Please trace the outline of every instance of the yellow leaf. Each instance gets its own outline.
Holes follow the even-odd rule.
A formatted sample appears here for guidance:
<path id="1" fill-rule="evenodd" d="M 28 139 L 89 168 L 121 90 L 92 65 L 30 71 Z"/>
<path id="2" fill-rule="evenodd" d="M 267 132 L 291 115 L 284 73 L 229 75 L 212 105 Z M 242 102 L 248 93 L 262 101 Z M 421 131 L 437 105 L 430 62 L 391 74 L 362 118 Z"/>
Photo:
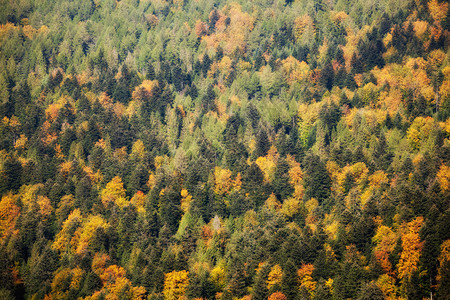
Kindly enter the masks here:
<path id="1" fill-rule="evenodd" d="M 272 286 L 281 284 L 281 282 L 283 275 L 283 271 L 280 265 L 276 265 L 272 267 L 271 270 L 268 275 L 267 284 L 267 288 L 270 290 Z"/>
<path id="2" fill-rule="evenodd" d="M 0 241 L 9 233 L 14 229 L 16 220 L 20 213 L 20 209 L 16 204 L 16 197 L 11 194 L 7 194 L 1 198 L 0 205 Z"/>
<path id="3" fill-rule="evenodd" d="M 445 165 L 446 164 L 442 164 L 436 176 L 439 183 L 443 191 L 449 191 L 450 189 L 450 167 Z"/>
<path id="4" fill-rule="evenodd" d="M 188 279 L 189 272 L 184 270 L 180 271 L 175 271 L 165 274 L 163 295 L 164 294 L 166 300 L 183 299 L 185 295 L 186 289 L 189 283 L 189 277 Z"/>
<path id="5" fill-rule="evenodd" d="M 430 14 L 432 16 L 433 20 L 439 24 L 446 18 L 448 9 L 448 3 L 444 2 L 440 3 L 439 4 L 437 0 L 432 0 L 427 3 Z"/>
<path id="6" fill-rule="evenodd" d="M 417 271 L 420 256 L 422 250 L 423 244 L 420 240 L 419 232 L 424 222 L 423 217 L 417 217 L 412 221 L 402 226 L 402 250 L 399 262 L 397 266 L 398 270 L 398 277 L 401 279 L 405 278 L 409 278 L 416 269 Z"/>
<path id="7" fill-rule="evenodd" d="M 303 264 L 301 268 L 297 271 L 298 279 L 301 287 L 305 287 L 308 292 L 312 296 L 316 288 L 317 282 L 315 282 L 312 278 L 312 273 L 314 270 L 314 266 L 311 264 Z"/>
<path id="8" fill-rule="evenodd" d="M 220 195 L 224 195 L 230 192 L 233 185 L 233 182 L 231 178 L 232 174 L 231 170 L 225 169 L 221 169 L 223 168 L 216 166 L 218 167 L 215 167 L 214 175 L 215 183 L 215 188 L 214 190 L 216 194 Z"/>
<path id="9" fill-rule="evenodd" d="M 117 176 L 115 176 L 106 186 L 102 191 L 101 194 L 101 199 L 104 206 L 106 207 L 111 203 L 115 203 L 121 208 L 122 208 L 128 204 L 128 202 L 126 198 L 126 193 L 121 178 Z"/>

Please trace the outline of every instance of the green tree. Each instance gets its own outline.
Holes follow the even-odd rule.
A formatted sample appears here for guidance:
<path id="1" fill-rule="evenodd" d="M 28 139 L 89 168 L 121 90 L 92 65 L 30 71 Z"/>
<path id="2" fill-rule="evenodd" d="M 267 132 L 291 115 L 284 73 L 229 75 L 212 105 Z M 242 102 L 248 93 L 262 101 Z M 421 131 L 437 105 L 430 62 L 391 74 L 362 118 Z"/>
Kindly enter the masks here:
<path id="1" fill-rule="evenodd" d="M 358 294 L 357 299 L 360 300 L 381 300 L 385 299 L 385 297 L 383 293 L 377 285 L 373 282 L 368 282 L 370 283 L 363 284 Z"/>
<path id="2" fill-rule="evenodd" d="M 284 270 L 282 279 L 281 284 L 281 290 L 288 300 L 295 299 L 296 299 L 299 293 L 298 292 L 298 286 L 297 269 L 294 263 L 291 259 L 288 259 L 283 270 Z"/>
<path id="3" fill-rule="evenodd" d="M 319 156 L 312 154 L 308 154 L 304 159 L 304 169 L 305 173 L 304 182 L 306 190 L 305 193 L 306 198 L 315 198 L 320 201 L 324 201 L 329 197 L 330 193 L 331 181 L 327 171 L 325 165 L 321 160 Z"/>
<path id="4" fill-rule="evenodd" d="M 253 283 L 251 298 L 257 300 L 266 300 L 269 295 L 269 291 L 267 288 L 267 284 L 266 284 L 268 273 L 269 275 L 270 268 L 268 264 L 267 263 L 263 263 L 262 267 L 259 268 L 257 272 L 254 281 L 254 285 Z"/>

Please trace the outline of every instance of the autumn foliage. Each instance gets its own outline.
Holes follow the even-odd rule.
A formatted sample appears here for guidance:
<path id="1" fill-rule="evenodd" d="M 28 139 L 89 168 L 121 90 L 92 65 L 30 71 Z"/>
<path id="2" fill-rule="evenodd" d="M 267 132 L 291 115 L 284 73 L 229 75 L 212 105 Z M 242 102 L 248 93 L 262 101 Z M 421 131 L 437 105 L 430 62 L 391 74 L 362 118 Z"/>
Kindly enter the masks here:
<path id="1" fill-rule="evenodd" d="M 218 300 L 307 299 L 446 299 L 450 293 L 449 197 L 450 193 L 450 13 L 448 0 L 329 1 L 135 0 L 112 1 L 88 0 L 32 1 L 0 1 L 0 299 L 214 299 Z"/>
<path id="2" fill-rule="evenodd" d="M 165 299 L 171 300 L 176 299 L 184 299 L 185 295 L 186 289 L 189 283 L 188 276 L 189 272 L 184 270 L 182 271 L 175 271 L 165 274 L 164 285 L 164 291 L 163 291 Z"/>

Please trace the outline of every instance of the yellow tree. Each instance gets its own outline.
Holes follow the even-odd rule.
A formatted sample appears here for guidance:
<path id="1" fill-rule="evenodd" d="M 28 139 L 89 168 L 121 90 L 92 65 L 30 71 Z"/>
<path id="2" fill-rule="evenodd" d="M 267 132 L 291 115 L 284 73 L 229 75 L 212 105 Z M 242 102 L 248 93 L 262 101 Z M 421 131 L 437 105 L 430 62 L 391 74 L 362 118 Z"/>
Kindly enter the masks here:
<path id="1" fill-rule="evenodd" d="M 294 187 L 294 191 L 293 198 L 298 199 L 298 200 L 303 199 L 304 188 L 303 183 L 303 172 L 300 166 L 300 163 L 296 162 L 294 158 L 288 154 L 287 158 L 290 168 L 288 173 L 289 175 L 290 180 L 290 184 Z"/>
<path id="2" fill-rule="evenodd" d="M 211 270 L 210 276 L 210 280 L 218 290 L 221 290 L 225 288 L 226 284 L 226 279 L 227 275 L 225 270 L 222 266 L 218 265 Z"/>
<path id="3" fill-rule="evenodd" d="M 271 182 L 273 178 L 278 160 L 279 156 L 279 155 L 275 147 L 272 145 L 268 152 L 266 156 L 262 157 L 258 157 L 255 162 L 260 168 L 263 172 L 265 181 L 267 182 Z"/>
<path id="4" fill-rule="evenodd" d="M 73 269 L 67 268 L 57 270 L 51 284 L 51 300 L 64 299 L 68 299 L 70 291 L 76 292 L 80 287 L 83 278 L 84 272 L 81 268 L 78 267 Z"/>
<path id="5" fill-rule="evenodd" d="M 417 117 L 412 123 L 407 132 L 407 138 L 411 143 L 414 148 L 419 149 L 424 142 L 428 140 L 434 124 L 434 119 L 430 117 Z"/>
<path id="6" fill-rule="evenodd" d="M 438 258 L 439 264 L 439 268 L 438 272 L 437 281 L 439 282 L 439 286 L 442 287 L 443 283 L 442 277 L 443 277 L 445 270 L 444 270 L 446 266 L 444 265 L 447 265 L 447 269 L 450 261 L 450 239 L 447 240 L 442 243 L 441 248 L 441 252 Z"/>
<path id="7" fill-rule="evenodd" d="M 67 283 L 70 282 L 71 278 L 71 272 L 70 268 L 65 268 L 57 271 L 55 274 L 51 284 L 51 299 L 55 299 L 56 300 L 60 299 L 64 299 L 68 297 L 69 290 L 67 290 Z"/>
<path id="8" fill-rule="evenodd" d="M 125 189 L 124 189 L 122 180 L 119 176 L 115 176 L 106 186 L 102 191 L 101 194 L 101 199 L 104 206 L 106 207 L 112 203 L 116 203 L 120 208 L 122 208 L 128 204 L 126 197 Z"/>
<path id="9" fill-rule="evenodd" d="M 56 235 L 54 243 L 52 244 L 52 248 L 58 252 L 62 252 L 70 247 L 72 236 L 76 230 L 82 223 L 82 217 L 79 209 L 75 209 L 74 211 L 70 213 L 68 217 L 64 222 L 61 231 Z"/>
<path id="10" fill-rule="evenodd" d="M 157 180 L 156 176 L 155 175 L 151 170 L 149 173 L 149 178 L 147 184 L 147 185 L 150 189 L 150 190 L 154 188 L 156 186 Z"/>
<path id="11" fill-rule="evenodd" d="M 152 96 L 154 91 L 158 86 L 158 81 L 156 80 L 153 81 L 149 80 L 144 80 L 141 85 L 137 86 L 133 92 L 132 94 L 132 98 L 134 101 L 141 102 L 148 100 Z"/>
<path id="12" fill-rule="evenodd" d="M 298 60 L 291 56 L 288 57 L 281 62 L 282 64 L 282 70 L 287 82 L 290 84 L 301 81 L 310 77 L 310 68 L 307 63 L 303 61 L 299 62 Z"/>
<path id="13" fill-rule="evenodd" d="M 294 188 L 294 192 L 292 196 L 283 202 L 281 211 L 283 215 L 290 217 L 298 213 L 301 207 L 302 202 L 304 193 L 303 178 L 303 172 L 301 169 L 300 164 L 296 162 L 292 156 L 288 155 L 286 159 L 290 167 L 288 172 L 289 176 L 289 182 Z"/>
<path id="14" fill-rule="evenodd" d="M 450 189 L 450 167 L 445 165 L 446 164 L 442 164 L 437 174 L 437 179 L 441 187 L 442 191 L 449 191 Z"/>
<path id="15" fill-rule="evenodd" d="M 376 245 L 374 249 L 374 254 L 384 271 L 388 274 L 392 274 L 393 270 L 392 269 L 392 265 L 389 259 L 389 255 L 394 251 L 398 238 L 396 233 L 392 231 L 389 227 L 383 225 L 378 227 L 375 235 L 372 240 Z"/>
<path id="16" fill-rule="evenodd" d="M 280 265 L 276 265 L 272 267 L 271 270 L 268 275 L 267 284 L 267 288 L 270 290 L 273 286 L 281 284 L 281 282 L 283 275 L 283 271 Z"/>
<path id="17" fill-rule="evenodd" d="M 163 293 L 166 300 L 184 299 L 185 295 L 186 289 L 189 283 L 189 277 L 188 279 L 189 272 L 185 270 L 180 271 L 175 271 L 165 274 L 164 287 Z"/>
<path id="18" fill-rule="evenodd" d="M 42 217 L 43 221 L 47 221 L 49 217 L 53 210 L 53 208 L 51 205 L 50 199 L 48 197 L 39 195 L 37 201 L 40 209 L 40 213 Z"/>
<path id="19" fill-rule="evenodd" d="M 145 147 L 143 142 L 141 142 L 143 141 L 139 139 L 133 144 L 132 149 L 131 157 L 136 158 L 143 159 L 144 157 L 145 151 Z"/>
<path id="20" fill-rule="evenodd" d="M 361 196 L 361 204 L 364 206 L 367 202 L 370 197 L 373 193 L 375 191 L 381 187 L 383 185 L 388 184 L 389 180 L 387 174 L 380 170 L 379 171 L 375 171 L 372 175 L 370 175 L 368 179 L 369 181 L 369 186 L 366 190 Z"/>
<path id="21" fill-rule="evenodd" d="M 137 191 L 130 201 L 130 203 L 134 205 L 138 210 L 138 212 L 143 213 L 145 212 L 145 210 L 144 206 L 146 197 L 144 193 L 141 191 Z"/>
<path id="22" fill-rule="evenodd" d="M 448 9 L 448 3 L 444 2 L 440 3 L 436 0 L 432 0 L 427 3 L 430 14 L 435 22 L 439 24 L 446 18 Z"/>
<path id="23" fill-rule="evenodd" d="M 287 300 L 287 298 L 283 293 L 278 291 L 279 292 L 276 292 L 272 294 L 268 297 L 268 300 Z"/>
<path id="24" fill-rule="evenodd" d="M 300 283 L 300 287 L 302 287 L 306 288 L 306 289 L 310 295 L 313 295 L 316 288 L 317 283 L 312 279 L 312 273 L 314 270 L 314 265 L 310 264 L 303 264 L 301 268 L 297 271 L 299 283 Z"/>
<path id="25" fill-rule="evenodd" d="M 395 278 L 392 277 L 387 274 L 382 274 L 377 280 L 376 282 L 385 296 L 387 300 L 399 299 L 395 296 L 397 295 L 398 289 L 395 282 Z"/>
<path id="26" fill-rule="evenodd" d="M 184 213 L 188 212 L 190 205 L 193 200 L 192 196 L 189 193 L 186 189 L 182 189 L 181 192 L 182 199 L 181 200 L 181 209 L 182 209 Z"/>
<path id="27" fill-rule="evenodd" d="M 215 181 L 215 190 L 214 188 L 215 193 L 219 195 L 223 195 L 228 193 L 230 192 L 233 185 L 233 182 L 231 176 L 232 176 L 232 172 L 230 170 L 221 168 L 222 167 L 215 167 L 214 175 Z"/>
<path id="28" fill-rule="evenodd" d="M 270 210 L 276 211 L 280 209 L 281 208 L 281 204 L 276 197 L 274 193 L 272 193 L 265 202 L 265 207 L 266 207 Z"/>
<path id="29" fill-rule="evenodd" d="M 413 272 L 417 270 L 420 256 L 422 251 L 423 243 L 420 239 L 419 233 L 424 221 L 422 216 L 416 218 L 412 221 L 408 223 L 403 225 L 401 229 L 402 233 L 402 251 L 400 257 L 399 263 L 397 264 L 398 272 L 398 277 L 401 279 L 409 279 Z"/>
<path id="30" fill-rule="evenodd" d="M 300 17 L 299 17 L 294 20 L 294 34 L 296 41 L 307 40 L 312 39 L 315 35 L 315 31 L 313 19 L 308 15 L 304 15 Z"/>
<path id="31" fill-rule="evenodd" d="M 107 267 L 110 263 L 110 257 L 106 254 L 102 253 L 95 253 L 91 266 L 93 271 L 99 276 L 105 271 Z"/>
<path id="32" fill-rule="evenodd" d="M 91 216 L 84 222 L 83 226 L 78 229 L 75 234 L 75 238 L 77 238 L 77 242 L 76 251 L 77 254 L 81 254 L 85 253 L 88 249 L 95 241 L 93 241 L 96 231 L 100 229 L 106 230 L 109 225 L 99 214 L 95 216 Z"/>
<path id="33" fill-rule="evenodd" d="M 203 22 L 201 20 L 197 20 L 195 24 L 195 33 L 197 36 L 199 38 L 206 34 L 207 32 L 207 25 Z"/>
<path id="34" fill-rule="evenodd" d="M 16 204 L 16 197 L 11 194 L 6 194 L 8 195 L 3 196 L 0 202 L 0 242 L 10 232 L 14 229 L 16 220 L 20 213 L 20 209 Z"/>
<path id="35" fill-rule="evenodd" d="M 85 298 L 86 300 L 103 299 L 124 299 L 141 300 L 145 299 L 145 295 L 146 291 L 144 287 L 134 287 L 131 282 L 126 276 L 126 271 L 122 267 L 115 265 L 111 265 L 106 268 L 105 267 L 108 258 L 105 254 L 100 256 L 96 254 L 93 263 L 93 269 L 99 276 L 103 284 L 102 290 L 96 292 L 92 295 Z"/>

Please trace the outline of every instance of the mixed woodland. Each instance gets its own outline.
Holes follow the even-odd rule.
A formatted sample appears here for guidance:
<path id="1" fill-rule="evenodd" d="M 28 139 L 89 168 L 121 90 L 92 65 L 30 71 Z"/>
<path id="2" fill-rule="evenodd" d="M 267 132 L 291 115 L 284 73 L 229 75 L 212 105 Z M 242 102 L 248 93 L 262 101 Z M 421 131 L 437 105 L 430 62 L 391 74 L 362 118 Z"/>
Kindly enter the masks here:
<path id="1" fill-rule="evenodd" d="M 250 300 L 339 299 L 450 299 L 450 6 L 445 0 L 164 0 L 0 0 L 0 299 L 235 299 Z"/>

